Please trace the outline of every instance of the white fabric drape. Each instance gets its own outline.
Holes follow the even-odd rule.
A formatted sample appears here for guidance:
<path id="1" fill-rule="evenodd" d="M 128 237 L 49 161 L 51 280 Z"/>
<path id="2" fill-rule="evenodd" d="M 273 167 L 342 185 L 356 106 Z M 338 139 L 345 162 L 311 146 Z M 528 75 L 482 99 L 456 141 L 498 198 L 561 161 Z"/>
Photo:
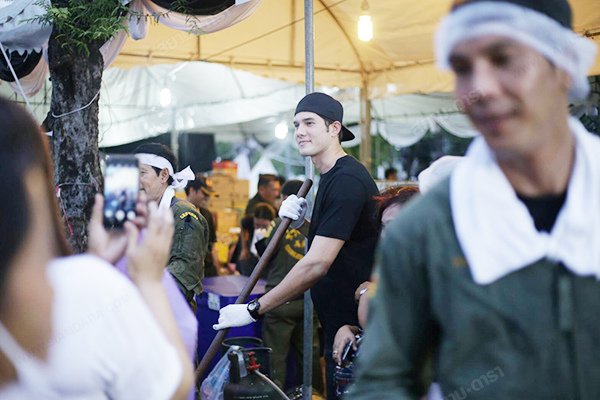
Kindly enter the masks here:
<path id="1" fill-rule="evenodd" d="M 576 142 L 576 153 L 565 202 L 550 233 L 537 231 L 533 219 L 524 203 L 519 200 L 514 190 L 498 165 L 492 152 L 482 138 L 475 140 L 468 150 L 467 155 L 452 173 L 450 189 L 452 215 L 458 239 L 463 250 L 475 282 L 483 285 L 491 283 L 515 271 L 519 270 L 545 258 L 562 263 L 575 274 L 583 276 L 591 275 L 600 280 L 600 170 L 600 139 L 587 132 L 579 121 L 571 117 L 568 124 Z"/>
<path id="2" fill-rule="evenodd" d="M 148 14 L 158 18 L 158 22 L 167 26 L 173 29 L 198 34 L 202 34 L 214 32 L 224 29 L 241 21 L 253 13 L 259 5 L 261 0 L 237 0 L 236 4 L 217 14 L 205 16 L 192 16 L 171 11 L 156 4 L 149 0 L 135 0 L 132 6 L 137 14 Z M 133 25 L 134 39 L 142 38 L 146 36 L 148 20 L 143 18 L 136 18 L 134 15 L 130 20 L 130 29 Z"/>
<path id="3" fill-rule="evenodd" d="M 197 34 L 214 32 L 228 27 L 241 21 L 254 12 L 261 0 L 237 0 L 236 4 L 216 15 L 204 16 L 191 16 L 170 11 L 159 6 L 148 0 L 136 0 L 130 3 L 131 14 L 124 21 L 135 40 L 145 38 L 147 31 L 147 26 L 152 16 L 160 16 L 158 21 L 172 28 Z M 5 7 L 0 8 L 0 41 L 11 51 L 17 51 L 21 54 L 32 49 L 38 51 L 45 49 L 52 30 L 51 26 L 29 21 L 44 14 L 45 10 L 38 0 L 14 1 Z M 48 75 L 47 52 L 44 50 L 44 56 L 30 75 L 19 79 L 26 96 L 33 96 L 42 89 Z M 127 36 L 126 30 L 122 30 L 100 48 L 104 61 L 104 69 L 108 68 L 115 60 L 126 42 Z M 17 84 L 11 82 L 10 87 L 16 92 Z M 124 5 L 129 2 L 123 1 Z"/>
<path id="4" fill-rule="evenodd" d="M 12 51 L 17 51 L 21 55 L 26 51 L 34 50 L 39 52 L 46 45 L 53 28 L 49 25 L 43 25 L 38 22 L 33 21 L 46 13 L 42 3 L 50 4 L 49 0 L 23 0 L 10 2 L 7 6 L 0 8 L 0 41 L 4 46 Z"/>

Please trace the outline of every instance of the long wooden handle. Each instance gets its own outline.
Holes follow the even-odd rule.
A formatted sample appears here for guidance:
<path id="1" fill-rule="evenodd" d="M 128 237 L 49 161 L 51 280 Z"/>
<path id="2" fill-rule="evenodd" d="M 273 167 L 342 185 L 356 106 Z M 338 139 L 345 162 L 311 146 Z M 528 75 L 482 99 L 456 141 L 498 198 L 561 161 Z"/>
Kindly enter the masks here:
<path id="1" fill-rule="evenodd" d="M 272 257 L 274 252 L 283 236 L 288 228 L 292 220 L 284 217 L 281 223 L 273 235 L 263 254 L 260 258 L 235 303 L 236 304 L 245 303 L 261 275 L 264 269 Z M 196 371 L 196 380 L 200 379 L 205 373 L 207 368 L 212 360 L 218 352 L 223 341 L 229 329 L 229 328 L 218 331 L 210 346 L 201 360 Z M 312 180 L 307 179 L 301 187 L 298 193 L 298 197 L 306 197 L 312 185 Z"/>

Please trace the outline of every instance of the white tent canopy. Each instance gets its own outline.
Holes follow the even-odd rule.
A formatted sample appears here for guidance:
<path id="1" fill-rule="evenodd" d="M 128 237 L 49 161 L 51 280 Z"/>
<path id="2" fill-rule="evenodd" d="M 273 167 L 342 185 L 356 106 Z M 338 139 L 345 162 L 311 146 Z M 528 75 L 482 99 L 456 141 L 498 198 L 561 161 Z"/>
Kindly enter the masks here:
<path id="1" fill-rule="evenodd" d="M 141 40 L 128 39 L 115 64 L 127 69 L 111 68 L 105 71 L 100 99 L 100 146 L 113 146 L 157 135 L 168 131 L 216 133 L 219 141 L 235 141 L 253 135 L 264 141 L 272 140 L 275 125 L 285 120 L 291 126 L 294 106 L 305 90 L 301 84 L 304 74 L 303 0 L 238 0 L 231 10 L 214 17 L 201 17 L 200 23 L 206 33 L 237 23 L 219 32 L 196 36 L 170 29 L 167 25 L 184 29 L 189 20 L 176 15 L 162 19 L 160 24 L 130 24 L 130 33 Z M 472 130 L 447 93 L 452 85 L 448 75 L 438 72 L 433 64 L 432 34 L 440 19 L 448 10 L 451 1 L 371 0 L 369 10 L 374 22 L 374 39 L 368 43 L 359 42 L 355 37 L 356 18 L 361 12 L 362 0 L 315 0 L 315 74 L 317 83 L 329 85 L 321 88 L 342 101 L 345 107 L 345 123 L 356 131 L 356 144 L 360 139 L 357 127 L 351 127 L 360 121 L 358 88 L 367 85 L 370 93 L 373 122 L 372 130 L 379 133 L 398 148 L 413 144 L 427 132 L 442 128 L 460 136 L 473 136 Z M 595 0 L 571 0 L 575 16 L 575 30 L 600 41 L 600 8 Z M 32 0 L 0 1 L 0 9 L 7 15 L 39 12 Z M 44 89 L 32 99 L 39 120 L 43 119 L 47 111 L 49 83 L 37 80 L 32 85 Z M 0 17 L 0 40 L 15 42 L 14 20 Z M 138 9 L 152 10 L 157 7 L 149 0 L 133 0 L 130 4 Z M 171 103 L 164 108 L 160 103 L 160 91 L 167 88 L 171 93 Z M 125 38 L 122 34 L 106 46 L 120 49 Z M 45 39 L 49 33 L 47 29 L 31 24 Z M 8 84 L 0 84 L 0 93 L 9 94 Z M 600 73 L 600 61 L 591 72 Z M 405 93 L 429 93 L 429 95 L 399 95 Z M 29 47 L 39 48 L 39 43 L 30 42 Z M 16 4 L 30 8 L 16 9 Z"/>
<path id="2" fill-rule="evenodd" d="M 293 113 L 296 103 L 304 94 L 305 86 L 280 80 L 261 77 L 248 72 L 232 69 L 223 65 L 198 62 L 137 67 L 125 70 L 111 67 L 104 74 L 100 100 L 100 146 L 105 147 L 119 145 L 173 131 L 182 132 L 215 133 L 218 141 L 227 142 L 239 142 L 252 135 L 262 142 L 275 141 L 274 131 L 277 124 L 287 122 L 290 136 L 293 131 Z M 373 100 L 371 104 L 373 117 L 372 134 L 378 133 L 396 147 L 404 147 L 415 143 L 429 130 L 435 130 L 438 125 L 459 136 L 473 136 L 472 131 L 463 115 L 459 113 L 451 94 L 440 93 L 427 95 L 420 94 L 392 96 Z M 359 125 L 359 90 L 322 87 L 318 89 L 325 91 L 342 101 L 345 110 L 344 121 L 355 133 L 357 139 L 346 144 L 352 146 L 360 142 Z M 43 120 L 48 110 L 50 85 L 47 81 L 45 89 L 31 99 L 39 121 Z M 167 108 L 160 105 L 160 91 L 166 88 L 171 92 L 171 103 Z M 0 88 L 0 93 L 8 97 L 13 92 L 4 83 Z"/>
<path id="3" fill-rule="evenodd" d="M 236 141 L 242 136 L 253 135 L 266 142 L 274 139 L 274 127 L 281 122 L 286 122 L 292 131 L 293 110 L 297 102 L 304 94 L 304 86 L 284 81 L 260 77 L 244 71 L 238 71 L 222 65 L 197 62 L 132 68 L 128 70 L 110 69 L 105 73 L 100 118 L 101 146 L 114 146 L 172 131 L 185 132 L 216 133 L 221 141 Z M 395 146 L 402 147 L 415 143 L 429 130 L 435 130 L 437 124 L 460 136 L 473 136 L 464 118 L 459 112 L 450 94 L 433 94 L 429 95 L 406 95 L 377 99 L 372 102 L 372 112 L 375 122 L 373 129 L 381 134 Z M 344 123 L 348 125 L 359 123 L 359 92 L 355 89 L 324 88 L 320 89 L 328 92 L 342 101 L 345 107 Z M 171 93 L 171 104 L 167 107 L 160 106 L 160 91 L 167 87 Z M 358 133 L 356 141 L 349 145 L 357 144 L 361 137 Z"/>
<path id="4" fill-rule="evenodd" d="M 317 85 L 356 87 L 368 86 L 371 98 L 387 95 L 387 83 L 394 82 L 397 94 L 414 93 L 449 92 L 452 88 L 451 75 L 438 71 L 433 61 L 433 34 L 441 19 L 451 7 L 451 0 L 314 0 L 314 17 L 315 81 Z M 257 10 L 243 21 L 224 30 L 206 35 L 195 36 L 169 29 L 163 24 L 151 25 L 144 40 L 128 40 L 115 64 L 120 67 L 129 67 L 144 64 L 174 63 L 189 60 L 219 63 L 253 72 L 259 75 L 299 82 L 304 80 L 304 0 L 260 0 Z M 575 31 L 600 43 L 600 7 L 597 0 L 569 0 L 573 10 Z M 365 2 L 373 21 L 373 38 L 369 43 L 357 39 L 357 21 Z M 591 74 L 600 74 L 600 53 Z"/>

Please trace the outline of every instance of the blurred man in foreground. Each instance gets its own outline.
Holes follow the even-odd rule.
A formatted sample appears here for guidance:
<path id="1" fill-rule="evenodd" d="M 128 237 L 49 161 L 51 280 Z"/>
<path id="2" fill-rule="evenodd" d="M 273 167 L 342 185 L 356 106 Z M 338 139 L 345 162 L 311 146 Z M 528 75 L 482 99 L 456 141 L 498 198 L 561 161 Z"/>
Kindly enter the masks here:
<path id="1" fill-rule="evenodd" d="M 456 98 L 481 135 L 471 144 L 466 157 L 449 177 L 407 208 L 392 222 L 379 249 L 376 262 L 378 286 L 374 300 L 370 303 L 368 327 L 359 362 L 357 382 L 349 399 L 416 399 L 423 395 L 428 381 L 425 365 L 433 365 L 433 379 L 439 382 L 444 399 L 600 399 L 600 370 L 597 358 L 600 347 L 600 212 L 600 140 L 590 134 L 568 112 L 569 101 L 585 99 L 589 90 L 586 73 L 594 60 L 595 46 L 572 32 L 571 9 L 565 0 L 516 0 L 494 1 L 458 0 L 438 31 L 436 47 L 438 62 L 452 70 L 456 78 Z"/>

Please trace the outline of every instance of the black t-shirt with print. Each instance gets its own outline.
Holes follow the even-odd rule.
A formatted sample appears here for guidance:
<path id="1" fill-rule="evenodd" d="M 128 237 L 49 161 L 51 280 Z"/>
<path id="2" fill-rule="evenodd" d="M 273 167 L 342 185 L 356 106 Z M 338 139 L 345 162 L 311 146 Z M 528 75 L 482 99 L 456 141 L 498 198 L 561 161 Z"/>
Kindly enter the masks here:
<path id="1" fill-rule="evenodd" d="M 373 221 L 375 203 L 372 197 L 378 194 L 378 189 L 365 167 L 351 156 L 344 156 L 338 160 L 332 169 L 321 176 L 308 236 L 309 247 L 316 235 L 346 241 L 328 272 L 311 290 L 312 298 L 325 332 L 326 341 L 332 341 L 337 329 L 345 324 L 358 325 L 357 316 L 357 306 L 354 300 L 354 291 L 364 281 L 370 278 L 378 232 Z"/>

